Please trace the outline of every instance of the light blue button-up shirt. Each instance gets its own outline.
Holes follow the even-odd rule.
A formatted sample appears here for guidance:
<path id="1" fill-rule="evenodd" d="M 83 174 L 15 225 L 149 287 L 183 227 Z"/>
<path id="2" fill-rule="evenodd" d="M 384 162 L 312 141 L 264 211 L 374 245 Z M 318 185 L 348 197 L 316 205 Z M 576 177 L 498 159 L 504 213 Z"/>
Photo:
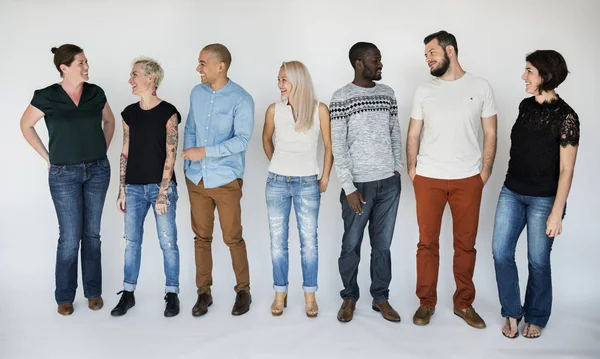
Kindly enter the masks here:
<path id="1" fill-rule="evenodd" d="M 184 138 L 184 150 L 194 147 L 205 147 L 206 156 L 198 161 L 185 160 L 184 169 L 189 180 L 196 184 L 203 180 L 205 188 L 213 188 L 221 186 L 243 177 L 245 166 L 245 155 L 254 126 L 254 103 L 252 97 L 239 85 L 230 80 L 222 89 L 215 91 L 211 89 L 209 84 L 201 84 L 194 87 L 190 96 L 190 108 L 185 127 Z"/>

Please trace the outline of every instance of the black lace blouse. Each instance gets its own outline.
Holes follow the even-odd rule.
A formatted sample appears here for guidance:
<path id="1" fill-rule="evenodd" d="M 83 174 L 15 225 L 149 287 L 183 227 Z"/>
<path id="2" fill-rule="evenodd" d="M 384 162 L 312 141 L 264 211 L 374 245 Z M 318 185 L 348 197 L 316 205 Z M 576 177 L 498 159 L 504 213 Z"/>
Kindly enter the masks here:
<path id="1" fill-rule="evenodd" d="M 569 145 L 578 146 L 580 134 L 580 126 L 578 116 L 572 108 L 559 97 L 555 100 L 541 104 L 535 101 L 535 96 L 523 100 L 519 106 L 519 114 L 511 132 L 511 142 L 509 166 L 505 182 L 505 186 L 512 191 L 522 195 L 541 197 L 548 197 L 555 196 L 558 188 L 560 153 L 560 146 L 565 147 Z"/>

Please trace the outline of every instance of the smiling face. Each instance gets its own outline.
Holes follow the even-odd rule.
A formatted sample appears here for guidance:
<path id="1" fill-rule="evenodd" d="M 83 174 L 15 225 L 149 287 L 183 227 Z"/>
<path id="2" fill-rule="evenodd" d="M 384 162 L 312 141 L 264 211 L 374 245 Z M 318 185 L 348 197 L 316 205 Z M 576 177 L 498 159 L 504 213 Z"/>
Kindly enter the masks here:
<path id="1" fill-rule="evenodd" d="M 279 71 L 277 80 L 278 84 L 278 88 L 280 89 L 281 97 L 282 99 L 286 99 L 291 100 L 292 92 L 292 85 L 288 78 L 287 79 L 285 68 L 281 67 Z"/>
<path id="2" fill-rule="evenodd" d="M 139 95 L 143 93 L 150 92 L 154 91 L 154 79 L 153 75 L 147 76 L 143 68 L 142 64 L 138 63 L 133 66 L 130 76 L 129 83 L 132 87 L 132 94 Z"/>
<path id="3" fill-rule="evenodd" d="M 225 66 L 223 62 L 218 59 L 210 50 L 201 50 L 198 60 L 198 65 L 196 71 L 200 73 L 202 83 L 213 83 L 218 78 L 219 74 L 223 71 Z"/>
<path id="4" fill-rule="evenodd" d="M 521 78 L 525 81 L 525 88 L 526 92 L 530 94 L 535 95 L 539 94 L 539 88 L 542 82 L 542 78 L 539 74 L 538 69 L 533 66 L 530 62 L 526 62 L 526 67 L 524 72 Z"/>
<path id="5" fill-rule="evenodd" d="M 60 66 L 64 78 L 71 82 L 84 82 L 89 80 L 88 71 L 89 71 L 89 67 L 87 59 L 83 52 L 76 55 L 72 63 L 68 66 L 64 64 Z"/>
<path id="6" fill-rule="evenodd" d="M 439 77 L 444 75 L 447 71 L 450 65 L 450 60 L 447 53 L 445 49 L 441 47 L 437 39 L 434 39 L 425 45 L 425 54 L 426 62 L 430 69 L 430 73 L 432 76 Z"/>

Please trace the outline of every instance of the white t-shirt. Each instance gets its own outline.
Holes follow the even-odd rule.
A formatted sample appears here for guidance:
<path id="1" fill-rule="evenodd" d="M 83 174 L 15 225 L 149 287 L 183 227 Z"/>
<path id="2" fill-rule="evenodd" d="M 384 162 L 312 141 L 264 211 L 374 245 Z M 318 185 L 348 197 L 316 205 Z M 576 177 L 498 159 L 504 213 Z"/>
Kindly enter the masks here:
<path id="1" fill-rule="evenodd" d="M 421 176 L 440 179 L 458 179 L 470 177 L 480 173 L 481 169 L 482 149 L 482 126 L 481 119 L 495 115 L 496 110 L 493 91 L 490 85 L 485 79 L 467 73 L 459 79 L 454 81 L 446 81 L 435 78 L 420 85 L 415 92 L 411 118 L 424 121 L 417 162 L 416 173 Z"/>

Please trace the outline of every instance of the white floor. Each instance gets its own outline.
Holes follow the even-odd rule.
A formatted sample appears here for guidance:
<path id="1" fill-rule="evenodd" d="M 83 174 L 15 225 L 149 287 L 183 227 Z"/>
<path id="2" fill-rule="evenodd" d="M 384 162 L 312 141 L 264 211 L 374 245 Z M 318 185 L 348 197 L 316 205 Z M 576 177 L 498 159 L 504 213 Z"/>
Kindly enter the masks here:
<path id="1" fill-rule="evenodd" d="M 181 293 L 181 314 L 173 319 L 162 317 L 163 304 L 161 292 L 136 292 L 137 304 L 125 317 L 113 318 L 108 314 L 119 298 L 112 293 L 105 293 L 105 306 L 99 313 L 87 309 L 87 302 L 79 292 L 74 314 L 67 318 L 58 314 L 50 293 L 42 293 L 38 286 L 27 291 L 8 291 L 3 294 L 0 309 L 0 359 L 41 358 L 172 358 L 380 358 L 385 357 L 414 358 L 600 358 L 600 316 L 597 302 L 556 303 L 551 321 L 540 339 L 505 339 L 500 332 L 503 320 L 498 313 L 498 304 L 494 301 L 478 300 L 478 310 L 489 326 L 482 330 L 471 328 L 452 313 L 451 302 L 441 300 L 429 326 L 421 327 L 412 325 L 411 318 L 417 304 L 412 292 L 391 300 L 403 318 L 401 323 L 388 322 L 370 308 L 368 292 L 360 299 L 353 322 L 342 324 L 335 319 L 340 301 L 334 292 L 320 293 L 319 302 L 321 309 L 317 319 L 309 319 L 304 315 L 302 292 L 291 291 L 288 307 L 282 317 L 273 317 L 268 313 L 272 294 L 267 290 L 255 291 L 251 311 L 240 318 L 229 315 L 235 294 L 224 289 L 214 291 L 214 304 L 207 315 L 196 319 L 190 315 L 196 294 L 191 290 Z"/>

